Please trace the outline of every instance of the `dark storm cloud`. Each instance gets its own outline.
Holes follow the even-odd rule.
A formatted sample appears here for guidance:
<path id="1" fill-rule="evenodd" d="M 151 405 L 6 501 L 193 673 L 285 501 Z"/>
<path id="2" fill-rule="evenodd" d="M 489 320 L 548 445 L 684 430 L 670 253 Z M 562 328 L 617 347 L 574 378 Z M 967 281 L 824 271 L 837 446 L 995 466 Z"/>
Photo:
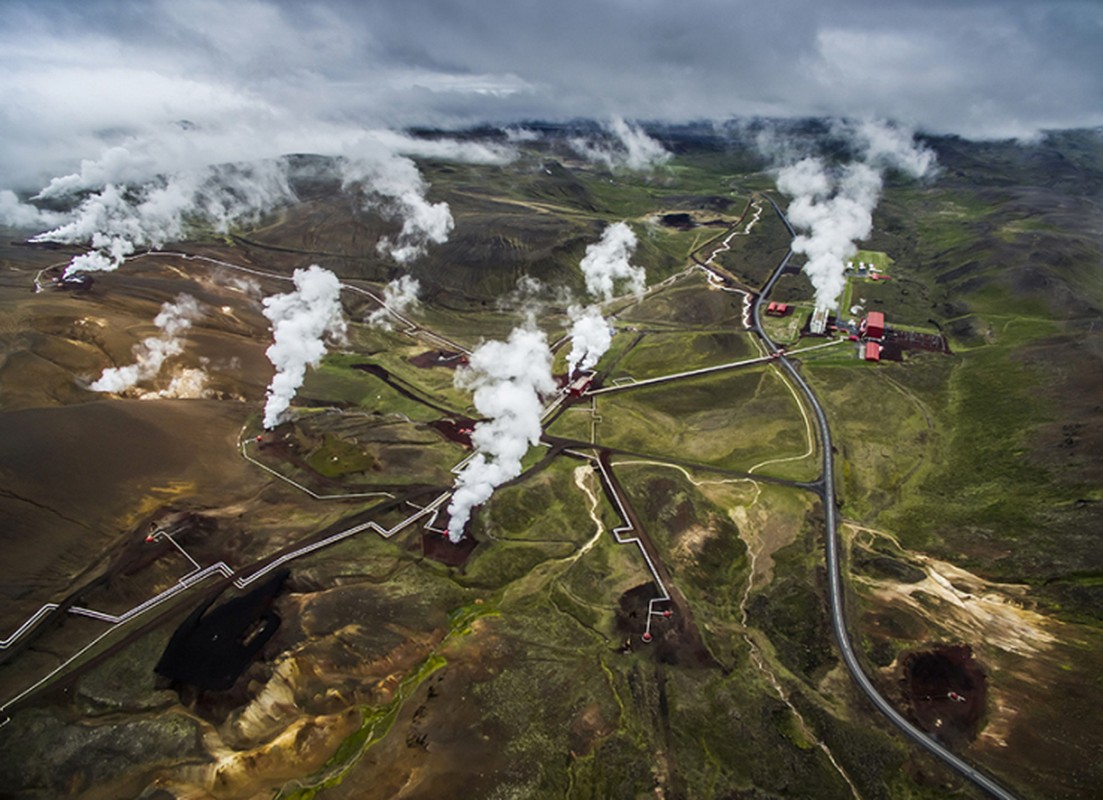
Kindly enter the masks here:
<path id="1" fill-rule="evenodd" d="M 539 0 L 429 0 L 405 2 L 229 2 L 208 0 L 138 3 L 5 2 L 0 44 L 0 185 L 41 180 L 43 175 L 76 169 L 80 158 L 97 158 L 108 145 L 122 144 L 153 162 L 243 156 L 256 149 L 341 149 L 357 129 L 412 124 L 464 124 L 487 120 L 621 115 L 645 119 L 716 119 L 736 115 L 873 115 L 901 120 L 927 130 L 977 136 L 1028 136 L 1044 128 L 1103 125 L 1103 91 L 1098 44 L 1103 40 L 1103 5 L 1096 2 L 989 0 L 898 2 L 791 0 L 769 3 L 728 0 Z"/>

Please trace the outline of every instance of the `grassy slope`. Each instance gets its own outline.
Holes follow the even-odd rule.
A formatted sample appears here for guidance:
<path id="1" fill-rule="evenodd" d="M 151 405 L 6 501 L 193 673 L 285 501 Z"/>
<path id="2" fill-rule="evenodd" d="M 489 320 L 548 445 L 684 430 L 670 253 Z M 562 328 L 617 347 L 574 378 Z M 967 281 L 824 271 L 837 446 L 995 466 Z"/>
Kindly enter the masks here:
<path id="1" fill-rule="evenodd" d="M 1103 148 L 1097 137 L 1085 134 L 1032 147 L 938 142 L 944 175 L 928 187 L 891 186 L 879 210 L 869 248 L 892 254 L 894 282 L 861 288 L 874 307 L 881 301 L 890 319 L 917 324 L 931 320 L 949 334 L 954 356 L 919 355 L 902 365 L 882 364 L 866 372 L 810 363 L 810 375 L 827 402 L 841 452 L 839 475 L 845 514 L 898 535 L 901 544 L 956 564 L 990 580 L 1026 585 L 1025 606 L 1051 616 L 1035 621 L 1058 642 L 1027 658 L 992 644 L 1006 632 L 996 624 L 971 640 L 990 670 L 1001 708 L 1016 708 L 1024 724 L 1012 724 L 1001 748 L 979 744 L 973 756 L 1003 774 L 1027 796 L 1080 796 L 1100 775 L 1080 743 L 1099 738 L 1099 725 L 1078 711 L 1086 696 L 1098 697 L 1099 642 L 1103 618 L 1103 557 L 1096 543 L 1101 517 L 1099 444 L 1103 441 L 1097 402 L 1101 385 L 1100 338 L 1093 328 L 1103 297 L 1100 239 L 1091 230 L 1103 180 Z M 961 640 L 961 630 L 942 625 L 954 610 L 927 595 L 923 615 L 860 595 L 855 601 L 863 616 L 858 629 L 872 663 L 889 664 L 894 655 L 931 639 Z M 855 557 L 857 571 L 870 575 L 870 553 L 863 549 Z M 915 580 L 899 577 L 913 567 L 898 562 L 892 580 Z M 1038 685 L 1047 686 L 1045 704 L 1037 705 Z M 992 713 L 1001 727 L 1007 713 Z M 896 691 L 886 673 L 885 691 Z"/>
<path id="2" fill-rule="evenodd" d="M 1092 349 L 1098 338 L 1088 322 L 1103 305 L 1099 239 L 1083 232 L 1088 201 L 1067 199 L 1065 190 L 1092 191 L 1103 179 L 1098 169 L 1100 143 L 1088 137 L 1078 167 L 1096 165 L 1096 172 L 1067 167 L 1073 145 L 1063 139 L 1036 149 L 976 145 L 964 156 L 952 142 L 939 154 L 949 175 L 927 189 L 907 188 L 887 195 L 873 246 L 892 252 L 901 279 L 879 287 L 919 284 L 922 301 L 914 301 L 902 317 L 935 319 L 949 333 L 956 356 L 887 372 L 929 407 L 939 432 L 936 447 L 929 449 L 930 466 L 884 518 L 915 544 L 964 557 L 967 564 L 995 577 L 1033 582 L 1057 607 L 1065 603 L 1044 586 L 1098 573 L 1103 562 L 1090 537 L 1098 525 L 1098 463 L 1081 453 L 1100 437 L 1098 421 L 1087 421 L 1084 396 L 1095 391 L 1100 362 Z M 1085 596 L 1068 611 L 1098 617 L 1101 599 Z"/>

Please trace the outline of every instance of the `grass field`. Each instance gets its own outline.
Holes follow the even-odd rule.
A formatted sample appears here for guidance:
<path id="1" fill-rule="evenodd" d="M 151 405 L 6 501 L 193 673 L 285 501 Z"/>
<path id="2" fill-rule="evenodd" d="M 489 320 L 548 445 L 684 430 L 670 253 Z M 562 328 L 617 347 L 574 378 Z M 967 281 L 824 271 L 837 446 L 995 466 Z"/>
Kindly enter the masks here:
<path id="1" fill-rule="evenodd" d="M 728 363 L 754 357 L 758 354 L 753 350 L 748 334 L 738 329 L 729 331 L 682 333 L 649 333 L 620 361 L 607 377 L 606 384 L 627 378 L 639 380 Z"/>
<path id="2" fill-rule="evenodd" d="M 730 327 L 734 330 L 741 330 L 742 295 L 724 292 L 707 287 L 704 274 L 699 271 L 675 285 L 650 295 L 641 302 L 628 308 L 617 315 L 622 322 L 642 327 L 696 329 L 704 327 Z"/>
<path id="3" fill-rule="evenodd" d="M 761 367 L 682 380 L 672 384 L 641 388 L 598 398 L 598 410 L 602 418 L 597 428 L 599 444 L 654 455 L 704 463 L 727 469 L 746 470 L 762 461 L 799 456 L 806 452 L 805 428 L 795 401 L 779 377 Z M 801 472 L 815 470 L 812 462 L 805 467 L 791 463 L 785 470 L 787 478 L 794 470 Z"/>

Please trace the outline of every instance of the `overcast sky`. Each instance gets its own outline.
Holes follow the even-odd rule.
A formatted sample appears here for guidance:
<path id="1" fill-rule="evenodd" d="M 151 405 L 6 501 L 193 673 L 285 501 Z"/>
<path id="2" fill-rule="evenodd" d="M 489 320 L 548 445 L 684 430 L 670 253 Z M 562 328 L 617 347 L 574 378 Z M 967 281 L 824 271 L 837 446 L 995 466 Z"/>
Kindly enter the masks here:
<path id="1" fill-rule="evenodd" d="M 165 2 L 20 2 L 0 1 L 0 186 L 26 185 L 77 167 L 81 158 L 96 159 L 110 145 L 202 149 L 231 159 L 255 149 L 321 150 L 359 128 L 621 115 L 642 120 L 724 119 L 732 116 L 873 115 L 913 125 L 922 130 L 985 137 L 1029 136 L 1040 129 L 1103 125 L 1103 2 L 996 0 L 755 0 L 359 0 L 347 2 L 229 2 L 225 0 L 169 0 Z"/>

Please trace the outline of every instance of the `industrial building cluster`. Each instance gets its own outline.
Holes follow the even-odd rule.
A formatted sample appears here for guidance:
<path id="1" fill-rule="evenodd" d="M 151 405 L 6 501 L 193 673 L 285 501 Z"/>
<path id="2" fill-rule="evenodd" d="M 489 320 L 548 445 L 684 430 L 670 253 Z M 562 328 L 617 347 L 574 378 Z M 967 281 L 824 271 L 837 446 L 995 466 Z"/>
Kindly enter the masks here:
<path id="1" fill-rule="evenodd" d="M 879 361 L 881 356 L 882 344 L 885 328 L 885 318 L 882 312 L 870 311 L 860 325 L 860 333 L 864 340 L 864 359 L 868 361 Z"/>
<path id="2" fill-rule="evenodd" d="M 880 361 L 885 337 L 886 325 L 884 312 L 870 311 L 860 321 L 853 319 L 845 321 L 833 319 L 827 308 L 822 306 L 815 309 L 809 322 L 808 334 L 818 336 L 827 336 L 837 332 L 846 334 L 850 341 L 859 343 L 860 347 L 859 354 L 867 361 Z"/>
<path id="3" fill-rule="evenodd" d="M 840 312 L 833 314 L 829 306 L 820 304 L 814 308 L 802 335 L 815 336 L 831 336 L 837 333 L 846 335 L 849 341 L 858 343 L 858 357 L 866 361 L 877 362 L 881 360 L 885 350 L 887 338 L 894 338 L 886 324 L 885 314 L 880 311 L 869 311 L 862 316 L 864 310 L 859 306 L 850 307 L 851 318 L 845 320 Z M 889 281 L 891 277 L 883 273 L 877 265 L 872 261 L 848 261 L 846 272 L 847 278 L 874 281 Z M 793 308 L 790 304 L 771 302 L 765 312 L 770 317 L 785 317 Z M 928 341 L 919 342 L 920 349 L 946 349 L 943 347 L 935 347 Z M 940 343 L 945 345 L 941 336 L 936 336 Z"/>

